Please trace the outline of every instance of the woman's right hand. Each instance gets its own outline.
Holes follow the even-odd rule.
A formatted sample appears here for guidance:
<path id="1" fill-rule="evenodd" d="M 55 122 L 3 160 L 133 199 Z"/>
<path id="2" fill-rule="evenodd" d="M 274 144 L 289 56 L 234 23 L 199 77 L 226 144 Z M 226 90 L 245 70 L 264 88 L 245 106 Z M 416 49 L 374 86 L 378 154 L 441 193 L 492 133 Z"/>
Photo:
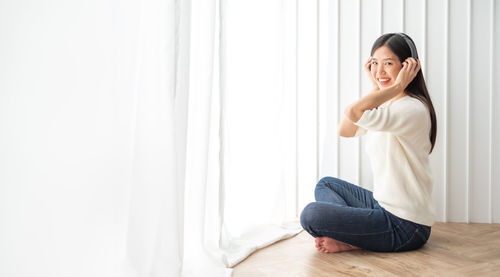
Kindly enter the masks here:
<path id="1" fill-rule="evenodd" d="M 376 80 L 373 77 L 371 73 L 371 67 L 372 59 L 370 56 L 367 61 L 365 63 L 364 68 L 367 75 L 367 76 L 371 82 L 373 87 L 373 90 L 379 90 L 379 87 Z"/>

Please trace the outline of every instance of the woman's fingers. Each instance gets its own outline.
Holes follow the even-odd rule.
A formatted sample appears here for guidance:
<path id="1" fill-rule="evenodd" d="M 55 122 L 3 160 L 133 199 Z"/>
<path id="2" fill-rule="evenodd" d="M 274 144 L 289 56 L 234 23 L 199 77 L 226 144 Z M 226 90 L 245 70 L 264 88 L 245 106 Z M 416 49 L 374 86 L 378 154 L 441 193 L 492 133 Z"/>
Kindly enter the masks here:
<path id="1" fill-rule="evenodd" d="M 401 79 L 401 82 L 407 85 L 415 78 L 418 73 L 420 69 L 420 62 L 417 60 L 411 57 L 409 57 L 403 62 L 403 66 L 400 73 L 402 75 L 400 81 Z"/>
<path id="2" fill-rule="evenodd" d="M 408 64 L 409 66 L 410 72 L 414 72 L 414 71 L 418 72 L 420 69 L 420 62 L 414 58 L 412 57 L 410 57 L 405 60 Z"/>
<path id="3" fill-rule="evenodd" d="M 413 58 L 411 58 L 412 60 L 413 66 L 414 64 L 412 71 L 412 79 L 411 77 L 412 81 L 416 76 L 420 70 L 421 68 L 419 60 L 417 60 Z"/>
<path id="4" fill-rule="evenodd" d="M 417 70 L 416 68 L 417 74 L 419 70 L 420 72 L 421 66 L 420 62 L 418 59 L 417 62 Z"/>

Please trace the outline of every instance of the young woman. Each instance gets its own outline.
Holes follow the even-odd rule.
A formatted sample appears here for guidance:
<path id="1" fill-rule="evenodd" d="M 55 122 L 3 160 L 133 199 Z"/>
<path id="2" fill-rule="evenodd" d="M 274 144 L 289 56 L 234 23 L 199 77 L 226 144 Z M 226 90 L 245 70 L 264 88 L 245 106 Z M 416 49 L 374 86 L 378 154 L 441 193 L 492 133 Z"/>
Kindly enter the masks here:
<path id="1" fill-rule="evenodd" d="M 340 136 L 349 137 L 366 135 L 367 151 L 371 162 L 374 180 L 373 192 L 334 177 L 324 177 L 318 183 L 315 190 L 315 202 L 308 204 L 301 214 L 301 223 L 304 229 L 315 238 L 316 248 L 323 252 L 338 252 L 356 249 L 364 249 L 383 252 L 394 252 L 418 249 L 426 243 L 430 235 L 434 214 L 432 199 L 432 183 L 428 157 L 434 146 L 436 137 L 436 118 L 434 109 L 426 87 L 414 41 L 404 33 L 391 33 L 383 35 L 376 40 L 371 51 L 371 55 L 364 67 L 373 85 L 372 91 L 347 107 L 338 130 Z"/>

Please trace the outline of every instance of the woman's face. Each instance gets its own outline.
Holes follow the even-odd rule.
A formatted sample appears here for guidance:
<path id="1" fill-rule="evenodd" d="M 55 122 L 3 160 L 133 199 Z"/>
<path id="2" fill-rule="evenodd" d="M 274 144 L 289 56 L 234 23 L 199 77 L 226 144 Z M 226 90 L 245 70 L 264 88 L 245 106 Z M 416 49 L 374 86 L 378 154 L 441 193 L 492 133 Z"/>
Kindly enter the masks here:
<path id="1" fill-rule="evenodd" d="M 389 47 L 385 46 L 380 46 L 374 53 L 372 57 L 371 66 L 371 73 L 373 77 L 376 81 L 380 89 L 393 85 L 402 67 L 402 64 L 396 54 L 391 51 Z"/>

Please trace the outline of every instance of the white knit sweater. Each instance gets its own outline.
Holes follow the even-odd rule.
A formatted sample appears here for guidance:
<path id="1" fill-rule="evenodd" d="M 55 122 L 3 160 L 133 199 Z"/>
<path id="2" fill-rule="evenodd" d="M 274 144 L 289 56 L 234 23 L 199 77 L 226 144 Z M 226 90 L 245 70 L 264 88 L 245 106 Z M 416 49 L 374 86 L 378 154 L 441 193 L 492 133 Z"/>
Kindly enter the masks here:
<path id="1" fill-rule="evenodd" d="M 426 105 L 419 100 L 409 96 L 404 96 L 391 104 L 387 102 L 376 108 L 364 111 L 363 115 L 355 124 L 359 127 L 355 136 L 366 135 L 366 149 L 371 162 L 374 179 L 374 197 L 383 208 L 401 218 L 420 224 L 431 226 L 434 222 L 434 208 L 432 198 L 432 183 L 428 157 L 431 146 L 429 135 L 431 127 L 430 115 Z"/>

